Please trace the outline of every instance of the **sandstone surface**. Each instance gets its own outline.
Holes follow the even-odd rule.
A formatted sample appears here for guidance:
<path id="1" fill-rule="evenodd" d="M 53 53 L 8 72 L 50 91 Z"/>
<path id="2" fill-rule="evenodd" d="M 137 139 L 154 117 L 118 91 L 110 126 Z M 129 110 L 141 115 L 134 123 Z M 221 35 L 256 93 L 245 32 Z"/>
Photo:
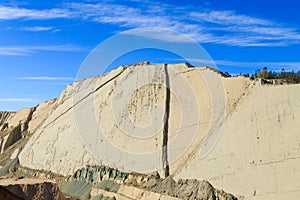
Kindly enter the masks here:
<path id="1" fill-rule="evenodd" d="M 3 167 L 0 172 L 4 174 L 8 172 L 13 173 L 35 174 L 35 176 L 49 176 L 61 183 L 63 193 L 74 192 L 69 188 L 78 187 L 78 197 L 113 198 L 122 199 L 124 195 L 134 199 L 145 198 L 152 195 L 154 199 L 173 198 L 183 198 L 180 194 L 201 199 L 203 194 L 206 199 L 271 199 L 300 199 L 299 185 L 300 169 L 300 123 L 300 84 L 263 84 L 263 81 L 240 77 L 223 77 L 221 73 L 208 67 L 193 67 L 187 64 L 145 64 L 122 66 L 102 76 L 89 78 L 71 84 L 64 90 L 59 98 L 43 103 L 31 109 L 23 109 L 17 112 L 0 112 L 0 143 L 1 148 L 0 163 Z M 104 180 L 110 180 L 120 188 L 116 191 L 105 190 L 100 183 Z M 135 178 L 130 179 L 135 173 L 148 175 L 155 173 L 160 177 L 170 176 L 166 179 Z M 90 169 L 86 166 L 105 166 L 109 172 L 94 168 Z M 190 189 L 183 190 L 180 184 L 195 191 L 201 192 L 189 194 Z M 235 197 L 214 187 L 233 193 Z M 167 184 L 168 191 L 164 191 L 162 186 Z M 64 177 L 58 179 L 50 173 Z"/>

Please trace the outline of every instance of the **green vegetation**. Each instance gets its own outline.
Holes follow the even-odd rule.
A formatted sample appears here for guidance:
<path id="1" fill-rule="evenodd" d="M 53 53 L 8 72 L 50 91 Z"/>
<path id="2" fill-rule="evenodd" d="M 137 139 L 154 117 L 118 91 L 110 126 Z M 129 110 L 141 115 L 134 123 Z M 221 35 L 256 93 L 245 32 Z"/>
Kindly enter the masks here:
<path id="1" fill-rule="evenodd" d="M 292 71 L 288 72 L 286 72 L 284 68 L 280 71 L 282 72 L 269 71 L 266 66 L 261 70 L 256 70 L 254 74 L 239 74 L 246 77 L 251 77 L 249 78 L 254 79 L 259 78 L 268 80 L 273 79 L 286 81 L 284 82 L 288 83 L 300 83 L 300 70 L 297 72 Z M 227 72 L 223 73 L 226 77 L 230 77 L 231 75 Z"/>
<path id="2" fill-rule="evenodd" d="M 262 71 L 259 71 L 259 69 L 256 73 L 255 72 L 256 76 L 255 78 L 270 79 L 280 79 L 285 80 L 289 83 L 300 83 L 300 70 L 297 72 L 292 71 L 290 72 L 286 72 L 283 67 L 281 72 L 268 71 L 267 67 L 264 67 Z"/>

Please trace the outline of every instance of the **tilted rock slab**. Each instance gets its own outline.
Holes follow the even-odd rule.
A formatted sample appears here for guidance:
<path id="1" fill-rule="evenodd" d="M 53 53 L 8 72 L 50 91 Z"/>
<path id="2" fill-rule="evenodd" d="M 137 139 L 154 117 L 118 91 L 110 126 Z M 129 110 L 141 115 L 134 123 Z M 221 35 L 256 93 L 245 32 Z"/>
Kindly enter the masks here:
<path id="1" fill-rule="evenodd" d="M 104 76 L 86 79 L 68 86 L 57 100 L 48 115 L 39 122 L 29 141 L 19 155 L 21 165 L 35 169 L 42 169 L 65 175 L 71 175 L 80 168 L 88 164 L 97 165 L 103 164 L 127 172 L 135 171 L 144 173 L 158 171 L 162 174 L 168 165 L 169 173 L 176 178 L 207 180 L 216 187 L 243 196 L 247 199 L 298 199 L 300 195 L 299 189 L 300 165 L 299 153 L 300 105 L 300 85 L 262 85 L 257 81 L 252 81 L 243 77 L 224 78 L 219 73 L 208 68 L 192 68 L 185 64 L 174 64 L 170 65 L 146 65 L 117 68 Z M 167 131 L 167 138 L 162 137 L 166 131 L 166 121 L 168 122 Z M 167 153 L 162 147 L 167 140 Z M 169 95 L 166 87 L 170 86 Z M 165 115 L 166 107 L 169 113 Z"/>

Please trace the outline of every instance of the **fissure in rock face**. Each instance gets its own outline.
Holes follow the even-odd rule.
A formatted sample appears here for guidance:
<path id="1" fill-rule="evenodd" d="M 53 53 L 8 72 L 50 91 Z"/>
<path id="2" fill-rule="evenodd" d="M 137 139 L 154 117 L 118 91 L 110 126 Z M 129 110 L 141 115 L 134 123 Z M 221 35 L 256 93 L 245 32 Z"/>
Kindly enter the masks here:
<path id="1" fill-rule="evenodd" d="M 164 173 L 165 177 L 168 177 L 170 175 L 169 171 L 168 152 L 168 139 L 169 123 L 170 105 L 170 83 L 168 71 L 167 64 L 165 64 L 164 67 L 166 83 L 166 92 L 165 107 L 164 122 L 163 133 L 163 137 L 162 156 L 162 160 Z"/>
<path id="2" fill-rule="evenodd" d="M 33 115 L 36 110 L 37 107 L 35 107 L 32 109 L 31 110 L 28 116 L 26 121 L 24 123 L 24 131 L 27 131 L 28 133 L 29 123 L 32 119 Z"/>

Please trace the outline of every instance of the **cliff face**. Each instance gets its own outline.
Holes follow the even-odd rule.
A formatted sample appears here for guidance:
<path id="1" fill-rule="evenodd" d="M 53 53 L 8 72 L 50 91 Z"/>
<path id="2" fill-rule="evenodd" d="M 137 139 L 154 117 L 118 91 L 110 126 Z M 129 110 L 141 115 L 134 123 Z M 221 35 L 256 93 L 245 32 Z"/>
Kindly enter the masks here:
<path id="1" fill-rule="evenodd" d="M 175 173 L 177 169 L 185 164 L 189 156 L 200 148 L 201 144 L 208 132 L 213 133 L 218 132 L 217 127 L 210 123 L 213 116 L 215 120 L 222 119 L 222 114 L 230 113 L 246 88 L 251 84 L 249 80 L 241 78 L 236 78 L 229 84 L 236 84 L 236 87 L 220 88 L 223 95 L 218 93 L 217 86 L 222 83 L 222 77 L 213 71 L 203 68 L 190 68 L 184 64 L 174 65 L 148 65 L 125 67 L 121 67 L 102 77 L 92 78 L 68 86 L 57 101 L 57 107 L 34 134 L 20 155 L 20 163 L 25 166 L 36 169 L 42 168 L 57 173 L 65 175 L 71 174 L 76 170 L 86 164 L 97 164 L 101 163 L 127 171 L 147 172 L 164 170 L 168 162 L 172 162 L 171 173 Z M 169 98 L 167 98 L 167 80 L 169 80 L 170 90 Z M 225 92 L 230 92 L 230 98 L 226 99 Z M 207 80 L 213 85 L 208 88 Z M 167 151 L 161 147 L 168 145 Z M 88 147 L 90 154 L 84 146 Z M 165 112 L 169 106 L 169 112 Z M 228 104 L 225 109 L 226 100 Z"/>
<path id="2" fill-rule="evenodd" d="M 27 142 L 27 141 L 31 136 L 39 127 L 45 120 L 47 116 L 51 113 L 54 108 L 55 102 L 57 100 L 52 100 L 41 104 L 33 108 L 22 109 L 17 112 L 0 112 L 0 146 L 1 148 L 0 165 L 5 165 L 11 156 L 16 156 L 21 150 Z"/>
<path id="3" fill-rule="evenodd" d="M 213 185 L 249 199 L 296 199 L 300 197 L 300 193 L 297 188 L 299 184 L 300 170 L 299 148 L 300 140 L 299 130 L 300 110 L 300 85 L 263 85 L 258 81 L 252 81 L 243 77 L 225 78 L 215 71 L 208 68 L 192 68 L 185 64 L 159 65 L 144 64 L 136 66 L 120 67 L 101 77 L 90 78 L 68 86 L 58 99 L 46 102 L 32 109 L 26 109 L 13 113 L 0 112 L 1 148 L 1 160 L 3 165 L 12 157 L 18 156 L 21 166 L 32 169 L 49 171 L 65 176 L 72 175 L 78 170 L 87 165 L 103 165 L 116 168 L 124 172 L 152 173 L 157 170 L 161 176 L 169 174 L 181 183 L 179 179 L 192 179 L 207 180 Z"/>
<path id="4" fill-rule="evenodd" d="M 236 191 L 244 195 L 249 199 L 298 199 L 300 195 L 298 190 L 300 161 L 299 157 L 300 149 L 299 145 L 300 141 L 299 129 L 300 111 L 300 89 L 299 85 L 287 85 L 283 86 L 255 86 L 238 106 L 236 111 L 229 115 L 224 124 L 224 128 L 220 139 L 214 150 L 203 160 L 195 159 L 191 159 L 186 166 L 175 176 L 182 177 L 200 177 L 206 179 L 220 187 L 232 191 Z"/>

